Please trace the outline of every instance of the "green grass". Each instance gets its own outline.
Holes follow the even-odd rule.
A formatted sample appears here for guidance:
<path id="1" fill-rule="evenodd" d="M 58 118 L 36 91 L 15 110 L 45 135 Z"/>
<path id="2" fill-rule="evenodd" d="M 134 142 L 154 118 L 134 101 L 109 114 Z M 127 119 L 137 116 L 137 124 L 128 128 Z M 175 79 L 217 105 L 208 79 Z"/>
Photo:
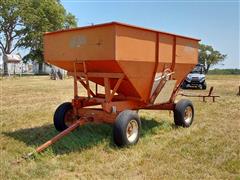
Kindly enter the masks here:
<path id="1" fill-rule="evenodd" d="M 191 98 L 195 107 L 195 117 L 193 125 L 189 128 L 175 128 L 172 116 L 168 111 L 139 111 L 142 121 L 142 134 L 138 144 L 129 148 L 117 149 L 112 140 L 112 129 L 110 125 L 101 124 L 97 125 L 88 125 L 81 127 L 49 148 L 44 152 L 26 160 L 20 158 L 58 133 L 52 125 L 52 117 L 56 108 L 60 103 L 71 100 L 73 94 L 72 79 L 66 79 L 62 81 L 53 81 L 46 77 L 28 77 L 5 79 L 1 79 L 1 107 L 0 120 L 1 130 L 0 141 L 1 145 L 0 170 L 0 179 L 93 179 L 198 179 L 240 179 L 240 142 L 240 97 L 236 95 L 240 81 L 240 76 L 212 76 L 207 77 L 208 87 L 214 86 L 214 92 L 222 97 L 214 103 L 210 102 L 204 103 L 197 98 Z M 198 90 L 187 90 L 186 93 L 195 93 L 199 94 L 205 92 Z M 80 93 L 84 94 L 83 88 Z"/>

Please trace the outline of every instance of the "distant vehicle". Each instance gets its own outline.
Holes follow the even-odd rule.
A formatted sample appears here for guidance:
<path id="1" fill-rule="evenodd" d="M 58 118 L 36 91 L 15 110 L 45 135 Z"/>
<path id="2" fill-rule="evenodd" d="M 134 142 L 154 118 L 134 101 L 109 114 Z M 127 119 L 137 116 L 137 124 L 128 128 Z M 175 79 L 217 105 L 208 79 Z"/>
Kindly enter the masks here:
<path id="1" fill-rule="evenodd" d="M 207 86 L 205 76 L 205 68 L 203 64 L 197 64 L 195 68 L 188 74 L 181 87 L 184 89 L 196 87 L 194 88 L 205 89 L 207 88 Z"/>

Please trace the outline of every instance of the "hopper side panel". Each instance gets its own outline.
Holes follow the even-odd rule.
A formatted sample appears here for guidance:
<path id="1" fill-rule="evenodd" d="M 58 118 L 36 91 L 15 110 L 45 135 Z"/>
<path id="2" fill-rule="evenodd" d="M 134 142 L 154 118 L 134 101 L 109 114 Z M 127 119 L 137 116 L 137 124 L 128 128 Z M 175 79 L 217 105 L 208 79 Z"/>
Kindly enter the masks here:
<path id="1" fill-rule="evenodd" d="M 159 63 L 172 63 L 172 54 L 173 50 L 174 38 L 172 35 L 168 35 L 160 33 L 159 36 Z"/>
<path id="2" fill-rule="evenodd" d="M 176 63 L 175 67 L 175 71 L 173 72 L 175 72 L 173 76 L 173 78 L 177 80 L 177 86 L 180 82 L 181 84 L 181 81 L 185 79 L 187 75 L 195 66 L 194 64 L 182 63 Z"/>
<path id="3" fill-rule="evenodd" d="M 194 65 L 198 63 L 198 41 L 196 41 L 188 39 L 181 38 L 177 37 L 176 40 L 176 63 L 190 64 L 194 64 Z"/>
<path id="4" fill-rule="evenodd" d="M 155 60 L 155 49 L 156 33 L 147 31 L 145 30 L 128 27 L 117 25 L 116 26 L 116 59 L 118 60 L 125 61 L 143 61 L 154 62 Z"/>
<path id="5" fill-rule="evenodd" d="M 148 102 L 148 95 L 150 91 L 151 84 L 151 80 L 153 75 L 156 55 L 156 32 L 147 31 L 142 29 L 138 29 L 119 25 L 116 25 L 116 58 L 122 70 L 128 79 L 130 84 L 134 87 L 136 91 L 143 101 Z"/>
<path id="6" fill-rule="evenodd" d="M 84 29 L 76 31 L 66 31 L 59 33 L 52 34 L 48 34 L 44 35 L 44 55 L 45 61 L 50 62 L 48 63 L 59 61 L 64 61 L 87 60 L 115 60 L 115 30 L 114 26 L 107 26 L 105 27 L 99 27 L 88 29 Z"/>
<path id="7" fill-rule="evenodd" d="M 154 70 L 155 63 L 154 62 L 128 61 L 118 61 L 119 64 L 125 74 L 129 80 L 129 81 L 134 88 L 142 99 L 143 101 L 147 102 L 148 100 L 148 96 L 150 92 L 152 74 Z M 125 89 L 125 91 L 131 91 L 131 89 Z"/>

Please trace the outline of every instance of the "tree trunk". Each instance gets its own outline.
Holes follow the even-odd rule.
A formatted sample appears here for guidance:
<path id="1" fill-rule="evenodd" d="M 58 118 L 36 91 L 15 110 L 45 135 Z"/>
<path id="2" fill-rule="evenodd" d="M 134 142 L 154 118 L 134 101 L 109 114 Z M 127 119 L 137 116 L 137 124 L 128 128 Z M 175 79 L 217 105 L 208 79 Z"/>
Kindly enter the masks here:
<path id="1" fill-rule="evenodd" d="M 209 70 L 210 66 L 210 64 L 207 64 L 206 72 L 205 73 L 207 74 Z"/>
<path id="2" fill-rule="evenodd" d="M 5 56 L 7 55 L 5 54 L 11 54 L 11 50 L 10 52 L 12 45 L 12 40 L 8 41 L 5 43 L 7 44 L 5 49 L 2 49 L 3 55 L 3 63 L 4 72 L 4 76 L 8 75 L 8 63 L 5 61 L 7 61 L 4 57 Z"/>
<path id="3" fill-rule="evenodd" d="M 4 60 L 3 64 L 3 68 L 4 70 L 3 75 L 6 76 L 8 75 L 8 63 Z"/>
<path id="4" fill-rule="evenodd" d="M 41 74 L 42 72 L 43 67 L 43 63 L 41 62 L 39 62 L 38 65 L 38 74 Z"/>

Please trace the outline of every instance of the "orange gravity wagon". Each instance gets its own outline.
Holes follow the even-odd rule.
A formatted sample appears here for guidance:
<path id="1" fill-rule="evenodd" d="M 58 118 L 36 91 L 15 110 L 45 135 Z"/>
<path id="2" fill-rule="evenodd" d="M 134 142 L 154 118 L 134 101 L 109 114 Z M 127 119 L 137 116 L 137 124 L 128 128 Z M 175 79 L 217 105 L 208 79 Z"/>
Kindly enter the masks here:
<path id="1" fill-rule="evenodd" d="M 190 100 L 181 100 L 176 103 L 175 100 L 182 82 L 188 74 L 198 62 L 198 45 L 199 39 L 158 31 L 116 22 L 108 23 L 53 32 L 44 33 L 44 57 L 46 62 L 59 67 L 68 71 L 68 75 L 73 76 L 74 80 L 74 97 L 72 101 L 61 104 L 57 109 L 54 115 L 54 124 L 56 129 L 63 132 L 36 150 L 41 151 L 49 145 L 70 132 L 79 126 L 89 122 L 98 122 L 113 123 L 113 139 L 116 145 L 121 146 L 126 146 L 137 143 L 140 134 L 141 122 L 137 113 L 139 109 L 166 110 L 172 110 L 174 113 L 174 123 L 179 126 L 188 127 L 192 124 L 194 115 L 194 109 Z M 79 82 L 86 90 L 88 96 L 84 97 L 78 95 L 78 86 Z M 99 92 L 99 86 L 104 86 L 104 93 Z M 101 108 L 94 108 L 90 106 L 100 105 Z M 95 83 L 95 86 L 90 86 L 90 82 Z"/>

